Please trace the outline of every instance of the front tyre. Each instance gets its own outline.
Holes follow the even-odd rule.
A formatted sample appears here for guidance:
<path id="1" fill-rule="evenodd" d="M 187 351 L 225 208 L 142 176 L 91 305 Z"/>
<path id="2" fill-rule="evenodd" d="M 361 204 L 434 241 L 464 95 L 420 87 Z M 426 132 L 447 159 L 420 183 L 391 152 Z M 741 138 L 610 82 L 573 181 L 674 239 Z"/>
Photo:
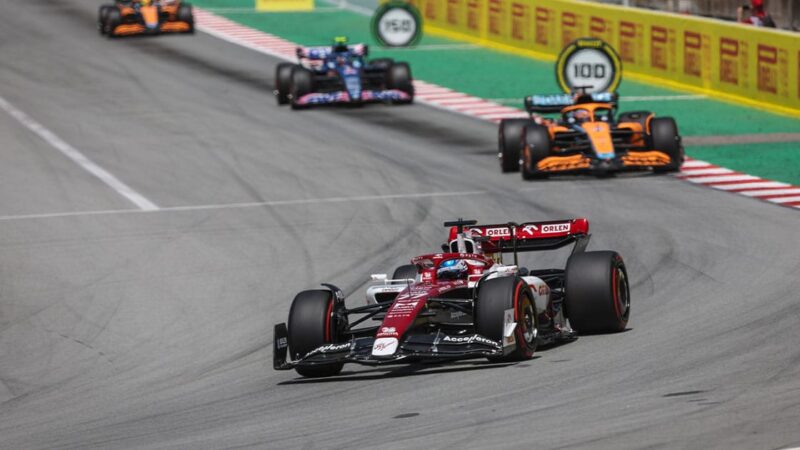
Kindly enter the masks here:
<path id="1" fill-rule="evenodd" d="M 659 173 L 668 172 L 675 172 L 679 171 L 685 157 L 683 148 L 677 125 L 674 119 L 670 117 L 656 117 L 651 120 L 650 127 L 652 145 L 654 150 L 658 150 L 664 152 L 670 157 L 671 161 L 667 166 L 654 167 L 654 171 Z"/>
<path id="2" fill-rule="evenodd" d="M 101 35 L 106 35 L 106 24 L 108 12 L 115 7 L 112 5 L 101 5 L 98 11 L 98 30 Z"/>
<path id="3" fill-rule="evenodd" d="M 621 256 L 614 251 L 595 251 L 573 254 L 567 262 L 565 278 L 565 312 L 573 329 L 582 334 L 622 332 L 626 328 L 630 313 L 630 294 L 626 268 Z"/>
<path id="4" fill-rule="evenodd" d="M 309 352 L 325 344 L 338 342 L 337 329 L 333 319 L 334 298 L 332 292 L 327 290 L 309 290 L 298 293 L 292 303 L 288 323 L 288 338 L 292 359 L 300 359 Z M 295 368 L 298 374 L 307 377 L 324 377 L 336 375 L 341 372 L 343 365 L 342 361 L 335 363 L 310 366 L 299 366 Z"/>
<path id="5" fill-rule="evenodd" d="M 409 96 L 408 100 L 394 102 L 400 104 L 409 104 L 413 102 L 415 92 L 413 84 L 413 79 L 409 65 L 404 62 L 397 62 L 390 65 L 387 71 L 387 80 L 386 84 L 389 89 L 395 89 L 405 93 Z"/>
<path id="6" fill-rule="evenodd" d="M 295 66 L 291 73 L 291 86 L 290 90 L 291 94 L 291 105 L 292 109 L 301 109 L 308 106 L 300 103 L 299 102 L 301 98 L 306 95 L 313 92 L 314 86 L 314 81 L 312 72 L 300 66 Z"/>
<path id="7" fill-rule="evenodd" d="M 296 64 L 288 63 L 279 63 L 276 69 L 275 77 L 276 97 L 279 105 L 285 105 L 289 103 L 292 83 L 292 72 L 296 66 Z"/>
<path id="8" fill-rule="evenodd" d="M 516 347 L 512 352 L 506 355 L 489 357 L 491 361 L 499 362 L 523 360 L 532 358 L 537 345 L 538 321 L 533 300 L 528 285 L 521 278 L 514 276 L 507 276 L 484 281 L 480 285 L 475 306 L 474 318 L 476 333 L 493 340 L 500 342 L 504 342 L 505 320 L 506 310 L 513 310 L 514 318 L 516 325 L 514 332 Z"/>
<path id="9" fill-rule="evenodd" d="M 191 4 L 186 3 L 182 3 L 179 7 L 177 11 L 176 17 L 178 21 L 184 22 L 189 25 L 189 30 L 185 31 L 189 34 L 194 33 L 194 23 L 193 8 Z"/>
<path id="10" fill-rule="evenodd" d="M 551 147 L 550 135 L 547 127 L 537 124 L 530 124 L 525 129 L 524 134 L 521 163 L 521 175 L 524 180 L 530 180 L 546 178 L 548 174 L 544 172 L 539 171 L 537 167 L 540 161 L 546 158 L 550 155 Z"/>
<path id="11" fill-rule="evenodd" d="M 515 172 L 519 170 L 519 162 L 521 153 L 523 134 L 526 126 L 532 122 L 528 119 L 502 119 L 498 131 L 498 156 L 502 173 Z"/>

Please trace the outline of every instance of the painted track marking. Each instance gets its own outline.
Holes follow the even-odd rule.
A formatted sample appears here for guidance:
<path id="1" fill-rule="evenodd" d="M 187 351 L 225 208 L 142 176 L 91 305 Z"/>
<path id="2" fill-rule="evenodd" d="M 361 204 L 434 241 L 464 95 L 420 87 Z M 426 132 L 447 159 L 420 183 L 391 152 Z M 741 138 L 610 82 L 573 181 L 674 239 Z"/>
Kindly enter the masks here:
<path id="1" fill-rule="evenodd" d="M 165 207 L 147 210 L 143 209 L 99 210 L 91 211 L 34 214 L 0 216 L 0 222 L 5 222 L 38 219 L 93 216 L 152 213 L 177 212 L 268 207 L 327 204 L 353 202 L 424 199 L 428 198 L 453 197 L 486 195 L 488 191 L 479 191 L 472 191 L 436 192 L 380 195 L 372 195 L 345 197 L 311 198 L 307 199 L 278 200 L 259 202 L 249 202 L 222 204 Z"/>
<path id="2" fill-rule="evenodd" d="M 21 124 L 44 140 L 51 146 L 121 195 L 143 211 L 154 211 L 160 209 L 157 205 L 101 167 L 95 163 L 77 149 L 66 142 L 54 133 L 33 119 L 24 112 L 13 105 L 0 95 L 0 107 Z"/>

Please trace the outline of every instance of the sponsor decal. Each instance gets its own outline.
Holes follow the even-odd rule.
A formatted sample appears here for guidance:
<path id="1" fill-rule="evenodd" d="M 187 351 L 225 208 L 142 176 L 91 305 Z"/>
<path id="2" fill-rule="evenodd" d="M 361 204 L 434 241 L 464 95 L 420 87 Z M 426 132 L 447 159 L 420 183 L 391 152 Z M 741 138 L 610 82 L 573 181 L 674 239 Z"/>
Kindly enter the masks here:
<path id="1" fill-rule="evenodd" d="M 638 37 L 639 31 L 636 24 L 631 22 L 621 21 L 619 33 L 620 35 L 620 57 L 623 62 L 636 63 L 638 59 L 639 45 L 640 40 Z"/>
<path id="2" fill-rule="evenodd" d="M 757 48 L 757 87 L 759 91 L 766 92 L 774 94 L 778 94 L 778 71 L 779 53 L 776 47 L 759 44 Z M 785 64 L 785 54 L 783 60 L 783 66 L 787 65 Z"/>
<path id="3" fill-rule="evenodd" d="M 543 234 L 547 234 L 562 233 L 569 232 L 571 229 L 570 223 L 561 223 L 557 224 L 550 224 L 542 225 L 541 229 Z"/>
<path id="4" fill-rule="evenodd" d="M 732 84 L 738 85 L 739 81 L 739 75 L 738 70 L 740 55 L 740 44 L 738 40 L 726 38 L 720 38 L 720 81 Z"/>
<path id="5" fill-rule="evenodd" d="M 282 337 L 278 339 L 277 344 L 276 344 L 279 349 L 282 349 L 288 347 L 288 340 L 286 337 Z"/>
<path id="6" fill-rule="evenodd" d="M 529 27 L 529 19 L 527 6 L 518 2 L 511 3 L 511 37 L 516 40 L 521 41 L 527 41 L 527 31 Z"/>
<path id="7" fill-rule="evenodd" d="M 489 0 L 488 7 L 488 30 L 490 34 L 497 35 L 501 34 L 502 23 L 503 9 L 503 5 L 500 0 Z"/>
<path id="8" fill-rule="evenodd" d="M 447 20 L 448 24 L 456 26 L 460 26 L 460 10 L 461 6 L 460 4 L 460 0 L 447 0 Z"/>
<path id="9" fill-rule="evenodd" d="M 379 338 L 374 341 L 372 351 L 372 356 L 390 356 L 394 354 L 397 349 L 399 341 L 395 338 Z"/>
<path id="10" fill-rule="evenodd" d="M 528 224 L 530 225 L 525 225 L 522 229 L 522 233 L 525 233 L 529 235 L 534 235 L 537 230 L 538 232 L 539 228 L 538 226 L 533 224 Z"/>
<path id="11" fill-rule="evenodd" d="M 394 327 L 382 327 L 381 330 L 382 333 L 396 333 L 396 328 Z"/>
<path id="12" fill-rule="evenodd" d="M 702 36 L 698 33 L 688 31 L 684 31 L 684 74 L 697 77 L 702 77 L 703 56 L 702 58 Z"/>
<path id="13" fill-rule="evenodd" d="M 460 311 L 450 312 L 450 318 L 453 319 L 457 319 L 463 317 L 467 315 L 465 312 Z"/>
<path id="14" fill-rule="evenodd" d="M 475 31 L 479 30 L 480 26 L 480 17 L 481 15 L 480 10 L 482 5 L 480 0 L 467 0 L 467 27 L 471 30 Z"/>
<path id="15" fill-rule="evenodd" d="M 495 236 L 502 237 L 511 236 L 510 229 L 507 227 L 500 227 L 498 228 L 488 228 L 484 230 L 484 235 L 490 237 Z"/>
<path id="16" fill-rule="evenodd" d="M 580 37 L 580 26 L 578 18 L 579 16 L 571 12 L 564 11 L 561 16 L 562 38 L 562 46 L 565 47 L 570 43 Z"/>
<path id="17" fill-rule="evenodd" d="M 321 353 L 338 352 L 346 350 L 350 348 L 351 343 L 343 343 L 339 344 L 330 344 L 319 347 L 315 349 L 313 353 Z"/>
<path id="18" fill-rule="evenodd" d="M 515 335 L 514 331 L 517 324 L 514 318 L 514 308 L 504 310 L 504 325 L 503 346 L 504 348 L 514 346 L 516 342 Z"/>
<path id="19" fill-rule="evenodd" d="M 535 12 L 535 43 L 547 46 L 549 41 L 551 14 L 551 10 L 544 8 L 536 7 Z"/>
<path id="20" fill-rule="evenodd" d="M 487 345 L 496 346 L 497 344 L 496 342 L 482 336 L 475 334 L 474 335 L 464 336 L 445 336 L 442 340 L 442 342 L 451 343 L 466 344 L 479 343 Z"/>
<path id="21" fill-rule="evenodd" d="M 666 70 L 668 66 L 667 48 L 668 36 L 668 32 L 666 28 L 654 26 L 651 29 L 651 67 Z"/>

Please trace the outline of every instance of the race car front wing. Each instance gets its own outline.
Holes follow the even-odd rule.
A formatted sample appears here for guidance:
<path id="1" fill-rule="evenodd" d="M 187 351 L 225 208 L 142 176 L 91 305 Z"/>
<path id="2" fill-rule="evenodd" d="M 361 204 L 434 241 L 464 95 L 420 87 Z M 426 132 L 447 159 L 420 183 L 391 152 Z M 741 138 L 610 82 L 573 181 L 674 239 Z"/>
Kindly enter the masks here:
<path id="1" fill-rule="evenodd" d="M 360 99 L 352 99 L 350 95 L 345 91 L 339 91 L 324 93 L 311 93 L 304 95 L 297 100 L 297 104 L 302 105 L 323 105 L 327 104 L 380 102 L 403 101 L 409 101 L 411 98 L 407 93 L 396 89 L 389 90 L 368 90 L 362 91 Z"/>
<path id="2" fill-rule="evenodd" d="M 309 366 L 339 362 L 348 362 L 369 365 L 376 365 L 417 361 L 427 361 L 476 358 L 490 356 L 500 356 L 513 350 L 513 346 L 504 347 L 502 343 L 477 334 L 450 335 L 442 333 L 406 336 L 392 355 L 378 356 L 373 354 L 374 337 L 355 337 L 346 342 L 326 344 L 311 351 L 296 360 L 289 360 L 289 351 L 288 332 L 285 322 L 274 326 L 273 364 L 274 370 L 289 370 L 298 366 Z"/>

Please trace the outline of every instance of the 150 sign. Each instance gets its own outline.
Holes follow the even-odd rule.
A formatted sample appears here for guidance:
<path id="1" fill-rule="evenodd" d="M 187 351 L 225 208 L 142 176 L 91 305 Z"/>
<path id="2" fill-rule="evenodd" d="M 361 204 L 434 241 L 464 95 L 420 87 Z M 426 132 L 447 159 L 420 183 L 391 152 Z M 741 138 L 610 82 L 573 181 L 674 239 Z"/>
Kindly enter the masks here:
<path id="1" fill-rule="evenodd" d="M 418 11 L 413 5 L 403 2 L 389 2 L 380 6 L 375 12 L 372 18 L 371 25 L 372 31 L 375 38 L 381 45 L 389 47 L 402 47 L 415 45 L 421 37 L 422 25 L 422 21 Z"/>

